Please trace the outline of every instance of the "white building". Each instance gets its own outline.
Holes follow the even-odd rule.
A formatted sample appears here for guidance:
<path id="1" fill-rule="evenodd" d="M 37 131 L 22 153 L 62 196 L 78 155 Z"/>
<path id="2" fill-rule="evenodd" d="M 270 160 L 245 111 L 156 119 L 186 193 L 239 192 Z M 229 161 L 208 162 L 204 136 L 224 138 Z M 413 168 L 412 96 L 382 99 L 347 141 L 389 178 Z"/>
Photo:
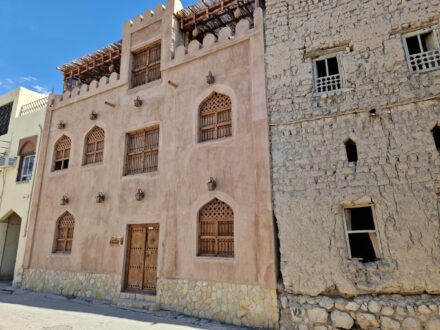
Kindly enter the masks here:
<path id="1" fill-rule="evenodd" d="M 0 97 L 0 280 L 6 281 L 13 280 L 14 285 L 21 282 L 23 256 L 27 231 L 27 222 L 29 214 L 29 208 L 32 195 L 35 159 L 38 149 L 39 139 L 44 121 L 47 104 L 47 96 L 20 87 Z"/>

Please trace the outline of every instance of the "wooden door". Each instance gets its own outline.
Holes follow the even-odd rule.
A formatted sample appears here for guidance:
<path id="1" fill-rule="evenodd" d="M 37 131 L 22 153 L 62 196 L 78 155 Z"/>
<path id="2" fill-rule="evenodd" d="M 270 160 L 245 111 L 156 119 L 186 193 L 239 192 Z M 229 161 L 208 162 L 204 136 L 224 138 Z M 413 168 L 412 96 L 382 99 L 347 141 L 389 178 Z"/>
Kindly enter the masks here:
<path id="1" fill-rule="evenodd" d="M 157 275 L 157 268 L 159 233 L 159 224 L 143 224 L 139 225 L 129 225 L 126 267 L 126 290 L 139 292 L 144 291 L 151 293 L 155 293 L 156 289 Z"/>

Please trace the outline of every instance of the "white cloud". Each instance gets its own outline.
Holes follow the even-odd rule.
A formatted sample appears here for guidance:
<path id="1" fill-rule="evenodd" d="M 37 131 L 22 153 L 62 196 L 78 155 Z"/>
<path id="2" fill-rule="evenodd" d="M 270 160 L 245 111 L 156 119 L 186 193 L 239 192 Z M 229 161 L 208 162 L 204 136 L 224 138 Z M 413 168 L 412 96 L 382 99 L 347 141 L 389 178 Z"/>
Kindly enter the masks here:
<path id="1" fill-rule="evenodd" d="M 42 86 L 38 85 L 34 85 L 33 88 L 33 89 L 39 93 L 45 94 L 47 94 L 45 95 L 50 94 L 49 89 L 48 91 L 47 87 Z"/>
<path id="2" fill-rule="evenodd" d="M 20 77 L 20 80 L 23 81 L 30 82 L 35 81 L 39 80 L 38 79 L 32 76 L 26 76 L 24 77 Z"/>
<path id="3" fill-rule="evenodd" d="M 10 85 L 14 84 L 14 82 L 11 78 L 7 78 L 5 79 L 6 83 L 8 83 Z"/>

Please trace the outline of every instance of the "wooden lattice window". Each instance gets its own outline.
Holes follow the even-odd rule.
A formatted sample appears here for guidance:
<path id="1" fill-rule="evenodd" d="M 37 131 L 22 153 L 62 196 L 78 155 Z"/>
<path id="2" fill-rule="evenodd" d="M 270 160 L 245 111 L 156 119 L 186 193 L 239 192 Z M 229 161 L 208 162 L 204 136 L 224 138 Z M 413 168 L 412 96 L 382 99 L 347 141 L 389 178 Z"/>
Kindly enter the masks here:
<path id="1" fill-rule="evenodd" d="M 69 164 L 70 151 L 71 147 L 71 140 L 70 138 L 66 136 L 62 136 L 57 142 L 55 146 L 55 156 L 54 171 L 65 169 L 67 169 Z"/>
<path id="2" fill-rule="evenodd" d="M 203 207 L 199 212 L 199 256 L 226 257 L 234 257 L 234 214 L 232 208 L 227 204 L 217 199 L 214 199 Z"/>
<path id="3" fill-rule="evenodd" d="M 136 87 L 144 84 L 161 78 L 160 64 L 161 50 L 161 44 L 156 44 L 143 50 L 133 54 L 132 71 L 131 87 Z"/>
<path id="4" fill-rule="evenodd" d="M 66 212 L 58 219 L 57 224 L 56 233 L 55 252 L 60 253 L 70 253 L 72 248 L 72 244 L 74 229 L 75 222 L 74 218 L 70 213 Z"/>
<path id="5" fill-rule="evenodd" d="M 158 167 L 159 139 L 159 127 L 154 127 L 128 134 L 127 139 L 127 152 L 125 170 L 125 175 L 132 175 L 142 173 L 157 171 Z"/>
<path id="6" fill-rule="evenodd" d="M 105 133 L 103 129 L 99 127 L 94 127 L 87 135 L 86 140 L 84 160 L 84 165 L 98 163 L 102 162 L 103 160 L 104 145 Z"/>
<path id="7" fill-rule="evenodd" d="M 217 93 L 215 92 L 206 100 L 202 103 L 199 110 L 200 136 L 199 138 L 200 142 L 217 139 L 230 136 L 232 135 L 232 126 L 231 113 L 232 105 L 230 97 L 226 95 Z"/>

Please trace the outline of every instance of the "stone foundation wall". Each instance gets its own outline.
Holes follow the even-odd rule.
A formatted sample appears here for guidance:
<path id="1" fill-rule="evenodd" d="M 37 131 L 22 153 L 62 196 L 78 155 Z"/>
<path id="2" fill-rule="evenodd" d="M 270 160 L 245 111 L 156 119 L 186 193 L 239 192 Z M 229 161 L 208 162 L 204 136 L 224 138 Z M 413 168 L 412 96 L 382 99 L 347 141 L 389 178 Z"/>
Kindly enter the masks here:
<path id="1" fill-rule="evenodd" d="M 405 329 L 418 330 L 440 330 L 440 296 L 426 295 L 402 296 L 403 295 L 360 296 L 353 299 L 339 298 L 327 296 L 320 296 L 316 297 L 283 294 L 279 295 L 281 314 L 280 329 L 296 329 L 300 330 L 315 329 L 373 329 L 392 330 Z"/>
<path id="2" fill-rule="evenodd" d="M 158 279 L 156 297 L 137 294 L 132 294 L 121 292 L 121 276 L 116 274 L 103 274 L 72 272 L 36 269 L 29 269 L 24 271 L 22 288 L 40 292 L 48 292 L 68 296 L 75 296 L 116 301 L 120 299 L 149 300 L 155 299 L 163 309 L 179 312 L 189 315 L 206 318 L 239 325 L 273 328 L 278 328 L 279 315 L 276 291 L 275 289 L 265 289 L 257 286 L 199 281 Z"/>
<path id="3" fill-rule="evenodd" d="M 48 292 L 68 296 L 77 296 L 98 299 L 112 300 L 120 297 L 121 287 L 121 276 L 114 274 L 107 274 L 85 273 L 50 270 L 34 269 L 28 269 L 24 271 L 22 284 L 22 288 L 40 292 Z"/>
<path id="4" fill-rule="evenodd" d="M 231 324 L 270 328 L 278 328 L 278 311 L 276 290 L 272 289 L 265 289 L 257 286 L 199 281 L 177 280 L 160 279 L 158 282 L 158 294 L 162 308 L 180 312 L 186 314 L 204 318 L 213 319 Z"/>

